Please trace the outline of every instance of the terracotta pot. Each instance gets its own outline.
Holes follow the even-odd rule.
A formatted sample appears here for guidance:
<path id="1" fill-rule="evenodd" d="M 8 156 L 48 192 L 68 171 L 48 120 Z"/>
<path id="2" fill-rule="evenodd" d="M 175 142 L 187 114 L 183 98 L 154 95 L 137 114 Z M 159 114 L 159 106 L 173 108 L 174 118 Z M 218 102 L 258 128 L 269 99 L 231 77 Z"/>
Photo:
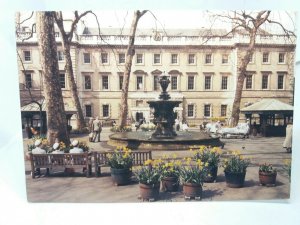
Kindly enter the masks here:
<path id="1" fill-rule="evenodd" d="M 170 192 L 174 192 L 178 191 L 179 184 L 179 180 L 178 177 L 164 177 L 164 179 L 163 177 L 161 181 L 162 187 L 162 191 Z"/>
<path id="2" fill-rule="evenodd" d="M 200 198 L 201 200 L 202 196 L 202 185 L 200 184 L 188 183 L 184 183 L 183 186 L 183 191 L 185 198 Z"/>
<path id="3" fill-rule="evenodd" d="M 110 167 L 111 172 L 111 176 L 114 184 L 117 185 L 125 185 L 130 183 L 131 179 L 131 177 L 132 173 L 130 168 L 121 169 L 111 168 Z"/>
<path id="4" fill-rule="evenodd" d="M 145 184 L 139 183 L 140 194 L 140 198 L 144 200 L 154 201 L 154 200 L 158 199 L 159 195 L 160 186 L 160 182 L 159 182 L 155 184 Z"/>
<path id="5" fill-rule="evenodd" d="M 274 172 L 269 173 L 267 172 L 259 172 L 259 180 L 262 185 L 266 185 L 269 186 L 267 185 L 274 186 L 276 183 L 276 179 L 277 173 L 276 171 Z"/>
<path id="6" fill-rule="evenodd" d="M 244 186 L 244 184 L 246 172 L 239 173 L 225 172 L 225 178 L 227 186 L 233 188 L 240 188 Z"/>
<path id="7" fill-rule="evenodd" d="M 204 178 L 204 182 L 208 183 L 212 183 L 212 182 L 216 181 L 218 169 L 217 165 L 216 167 L 210 167 L 208 171 L 209 172 L 207 173 L 211 175 L 208 175 Z"/>

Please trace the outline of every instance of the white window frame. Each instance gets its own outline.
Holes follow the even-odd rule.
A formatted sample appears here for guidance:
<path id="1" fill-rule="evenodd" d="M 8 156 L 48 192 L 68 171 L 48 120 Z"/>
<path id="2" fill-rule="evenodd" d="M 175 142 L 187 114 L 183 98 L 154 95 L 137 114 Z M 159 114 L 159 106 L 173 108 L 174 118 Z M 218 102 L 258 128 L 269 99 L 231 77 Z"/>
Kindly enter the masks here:
<path id="1" fill-rule="evenodd" d="M 286 64 L 286 53 L 284 52 L 279 52 L 278 55 L 278 64 Z M 280 62 L 280 55 L 283 54 L 283 62 Z"/>
<path id="2" fill-rule="evenodd" d="M 64 52 L 62 50 L 58 50 L 57 52 L 57 56 L 58 62 L 64 62 L 65 60 Z"/>
<path id="3" fill-rule="evenodd" d="M 229 63 L 229 54 L 222 54 L 221 64 L 224 65 L 228 65 Z M 222 57 L 226 56 L 227 58 L 227 62 L 223 62 L 223 60 L 224 58 Z"/>
<path id="4" fill-rule="evenodd" d="M 262 73 L 261 82 L 261 89 L 264 90 L 268 90 L 270 85 L 270 74 L 268 73 Z M 264 77 L 267 77 L 267 84 L 266 82 L 267 87 L 265 88 L 263 87 L 264 83 Z"/>
<path id="5" fill-rule="evenodd" d="M 92 59 L 91 58 L 91 53 L 87 52 L 84 52 L 83 55 L 83 64 L 91 64 Z M 86 62 L 85 60 L 85 58 L 86 60 L 85 55 L 89 55 L 89 62 Z"/>
<path id="6" fill-rule="evenodd" d="M 187 61 L 189 66 L 190 65 L 196 65 L 196 54 L 195 53 L 192 53 L 188 54 Z M 195 62 L 191 63 L 190 62 L 190 56 L 193 56 L 193 61 Z"/>
<path id="7" fill-rule="evenodd" d="M 171 56 L 170 59 L 170 64 L 173 65 L 179 65 L 179 54 L 177 53 L 171 53 L 170 56 Z M 176 61 L 177 62 L 173 62 L 173 56 L 177 56 L 175 57 Z"/>
<path id="8" fill-rule="evenodd" d="M 101 74 L 101 90 L 104 91 L 109 91 L 110 89 L 110 78 L 109 74 Z M 107 77 L 107 88 L 104 88 L 104 82 L 103 84 L 104 80 L 104 77 Z"/>
<path id="9" fill-rule="evenodd" d="M 100 55 L 100 61 L 102 65 L 109 65 L 109 53 L 107 52 L 101 52 Z M 102 56 L 105 54 L 106 54 L 106 58 L 107 62 L 103 62 L 102 58 L 103 60 Z"/>
<path id="10" fill-rule="evenodd" d="M 144 83 L 145 85 L 144 79 L 144 75 L 138 74 L 136 76 L 136 80 L 135 78 L 136 82 L 136 90 L 139 91 L 144 91 Z M 138 88 L 138 78 L 142 78 L 142 83 L 140 83 L 141 85 L 142 86 Z"/>
<path id="11" fill-rule="evenodd" d="M 31 72 L 25 72 L 24 75 L 24 81 L 25 87 L 26 89 L 32 89 L 33 87 L 33 73 Z M 28 77 L 30 77 L 30 87 L 28 88 L 27 83 L 27 75 L 30 75 Z"/>
<path id="12" fill-rule="evenodd" d="M 119 80 L 118 78 L 119 83 L 118 81 L 119 90 L 122 90 L 124 79 L 124 75 L 119 75 Z M 122 84 L 122 86 L 120 85 Z M 121 79 L 121 77 L 122 77 L 122 78 Z M 122 80 L 122 83 L 121 82 Z"/>
<path id="13" fill-rule="evenodd" d="M 31 50 L 23 50 L 23 62 L 26 63 L 31 63 L 32 61 L 32 54 Z M 26 56 L 25 52 L 29 52 L 29 54 L 30 60 L 26 60 Z"/>
<path id="14" fill-rule="evenodd" d="M 137 53 L 136 56 L 136 62 L 135 60 L 136 65 L 144 65 L 144 54 L 142 53 Z M 138 61 L 138 56 L 141 55 L 141 60 L 143 61 L 139 62 Z"/>
<path id="15" fill-rule="evenodd" d="M 90 90 L 88 91 L 92 90 L 93 85 L 92 84 L 92 75 L 90 74 L 83 74 L 83 89 L 86 90 Z M 90 81 L 90 88 L 86 88 L 86 77 L 89 77 Z"/>
<path id="16" fill-rule="evenodd" d="M 226 117 L 227 115 L 228 105 L 226 104 L 221 104 L 220 111 L 220 117 Z M 223 110 L 222 106 L 225 106 L 225 115 L 222 115 Z"/>
<path id="17" fill-rule="evenodd" d="M 221 90 L 224 91 L 228 90 L 228 86 L 229 82 L 228 83 L 229 77 L 228 75 L 222 75 L 221 78 Z M 223 78 L 224 78 L 228 79 L 226 81 L 226 89 L 223 89 Z"/>
<path id="18" fill-rule="evenodd" d="M 124 65 L 126 62 L 126 54 L 124 53 L 118 53 L 118 64 L 120 65 Z M 120 62 L 121 60 L 120 61 L 121 57 L 120 59 L 121 55 L 124 55 L 124 62 Z"/>
<path id="19" fill-rule="evenodd" d="M 262 55 L 262 64 L 270 64 L 270 59 L 271 61 L 270 56 L 271 56 L 270 52 L 263 52 Z M 267 54 L 268 54 L 268 61 L 266 62 L 264 62 L 264 55 Z"/>
<path id="20" fill-rule="evenodd" d="M 170 78 L 170 90 L 173 91 L 177 91 L 178 90 L 179 82 L 179 76 L 177 75 L 171 75 Z M 172 78 L 174 77 L 176 77 L 176 89 L 173 89 L 173 88 L 172 81 L 173 83 Z"/>
<path id="21" fill-rule="evenodd" d="M 212 107 L 212 105 L 210 104 L 204 104 L 204 106 L 203 111 L 204 109 L 203 113 L 203 117 L 206 118 L 211 118 L 212 112 L 211 113 Z M 205 114 L 206 110 L 206 106 L 209 106 L 209 116 L 206 116 Z"/>
<path id="22" fill-rule="evenodd" d="M 61 85 L 61 75 L 64 75 L 64 87 L 61 87 L 61 89 L 66 89 L 67 85 L 66 78 L 66 74 L 63 72 L 59 72 L 59 82 Z"/>
<path id="23" fill-rule="evenodd" d="M 187 78 L 187 89 L 188 91 L 192 91 L 195 90 L 195 75 L 188 75 Z M 189 83 L 190 85 L 189 81 L 190 81 L 189 78 L 192 77 L 193 79 L 193 85 L 192 83 L 193 88 L 191 88 L 193 89 L 189 88 Z"/>
<path id="24" fill-rule="evenodd" d="M 162 63 L 162 58 L 161 53 L 153 53 L 153 65 L 161 65 Z M 155 55 L 159 55 L 159 63 L 155 63 Z"/>
<path id="25" fill-rule="evenodd" d="M 101 109 L 102 113 L 101 114 L 102 118 L 106 119 L 109 118 L 110 118 L 111 111 L 110 113 L 111 109 L 109 108 L 111 107 L 110 104 L 104 103 L 101 105 Z M 104 116 L 104 106 L 108 106 L 108 116 Z"/>
<path id="26" fill-rule="evenodd" d="M 213 54 L 211 53 L 205 53 L 204 58 L 204 64 L 207 65 L 213 65 Z M 206 61 L 208 55 L 210 55 L 210 61 L 208 64 Z"/>
<path id="27" fill-rule="evenodd" d="M 285 73 L 279 72 L 278 71 L 277 76 L 277 90 L 285 90 L 286 75 Z M 278 88 L 279 86 L 279 76 L 282 76 L 283 78 L 282 85 L 282 89 L 280 89 Z"/>
<path id="28" fill-rule="evenodd" d="M 213 75 L 209 74 L 205 74 L 204 77 L 204 83 L 203 81 L 204 85 L 204 90 L 207 91 L 212 90 L 212 79 Z M 206 78 L 209 77 L 210 77 L 210 87 L 208 90 L 206 87 Z"/>
<path id="29" fill-rule="evenodd" d="M 154 75 L 153 78 L 153 91 L 159 91 L 160 89 L 160 85 L 158 81 L 159 81 L 159 75 Z M 155 89 L 155 84 L 157 81 L 157 89 Z"/>
<path id="30" fill-rule="evenodd" d="M 84 107 L 85 113 L 85 117 L 89 117 L 88 118 L 90 117 L 93 117 L 93 108 L 92 104 L 86 104 L 84 105 L 85 107 Z M 86 111 L 87 107 L 86 109 L 87 106 L 90 106 L 91 110 L 90 108 L 91 114 L 90 116 L 87 115 L 87 109 Z"/>
<path id="31" fill-rule="evenodd" d="M 187 110 L 186 114 L 188 118 L 195 118 L 195 104 L 194 103 L 191 103 L 187 104 Z M 189 109 L 190 106 L 192 106 L 192 114 L 190 117 L 189 112 L 190 112 Z"/>
<path id="32" fill-rule="evenodd" d="M 254 81 L 253 83 L 254 79 L 253 81 L 254 77 L 254 74 L 247 74 L 245 78 L 245 90 L 253 90 L 254 86 Z M 247 77 L 251 76 L 249 77 L 251 77 L 251 88 L 247 88 Z"/>

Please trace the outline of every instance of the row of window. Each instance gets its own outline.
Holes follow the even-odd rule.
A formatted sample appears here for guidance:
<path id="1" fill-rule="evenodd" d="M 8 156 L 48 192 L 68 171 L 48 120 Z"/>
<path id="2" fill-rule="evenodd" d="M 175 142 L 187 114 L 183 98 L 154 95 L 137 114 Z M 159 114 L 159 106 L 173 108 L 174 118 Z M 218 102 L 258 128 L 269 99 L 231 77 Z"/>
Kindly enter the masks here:
<path id="1" fill-rule="evenodd" d="M 135 76 L 136 82 L 136 90 L 144 90 L 145 86 L 144 76 L 142 75 L 137 75 Z M 170 78 L 170 89 L 173 90 L 179 90 L 178 85 L 179 87 L 179 80 L 177 75 L 172 75 Z M 104 90 L 109 90 L 109 75 L 102 75 L 101 78 L 101 89 Z M 191 75 L 187 76 L 187 90 L 195 90 L 195 76 Z M 91 90 L 92 88 L 92 82 L 91 75 L 84 75 L 84 89 L 87 90 Z M 211 90 L 212 88 L 212 75 L 205 75 L 204 82 L 204 89 L 207 90 Z M 227 90 L 228 88 L 228 76 L 226 75 L 221 77 L 221 87 L 220 85 L 221 90 Z M 155 91 L 159 91 L 160 89 L 159 80 L 159 76 L 154 74 L 153 79 L 153 90 Z M 123 80 L 124 79 L 123 75 L 119 75 L 119 90 L 122 90 Z"/>
<path id="2" fill-rule="evenodd" d="M 135 58 L 135 62 L 138 66 L 140 64 L 143 65 L 144 63 L 144 54 L 138 53 L 137 53 Z M 109 64 L 109 54 L 106 52 L 102 52 L 100 58 L 101 63 L 104 64 Z M 213 64 L 213 55 L 212 53 L 208 53 L 204 55 L 204 64 Z M 196 54 L 188 54 L 187 59 L 187 63 L 190 65 L 196 65 Z M 161 56 L 163 56 L 159 53 L 154 53 L 153 56 L 153 64 L 156 65 L 161 65 Z M 170 60 L 170 64 L 179 65 L 179 54 L 171 54 Z M 263 52 L 262 57 L 262 63 L 266 64 L 270 63 L 270 53 L 268 52 Z M 23 58 L 25 62 L 31 62 L 31 51 L 27 50 L 26 50 L 24 51 L 23 52 Z M 83 53 L 83 63 L 86 64 L 90 64 L 91 62 L 91 53 Z M 119 53 L 117 58 L 118 64 L 124 64 L 126 60 L 126 58 L 125 53 Z M 278 54 L 278 63 L 280 64 L 284 64 L 285 62 L 285 57 L 286 53 L 280 52 Z M 228 64 L 229 62 L 229 55 L 227 54 L 222 54 L 221 64 Z M 63 61 L 64 59 L 64 55 L 62 51 L 58 51 L 57 54 L 58 61 Z M 254 55 L 253 53 L 250 57 L 250 62 L 248 63 L 254 63 Z"/>
<path id="3" fill-rule="evenodd" d="M 204 75 L 204 90 L 212 90 L 212 75 Z M 269 80 L 270 74 L 263 74 L 261 78 L 261 89 L 269 89 Z M 285 73 L 280 73 L 279 71 L 277 78 L 277 89 L 282 90 L 284 89 L 284 83 Z M 144 76 L 136 75 L 136 90 L 144 90 Z M 85 90 L 92 90 L 92 82 L 91 75 L 84 75 L 84 86 Z M 189 75 L 187 78 L 187 90 L 195 90 L 195 76 Z M 173 75 L 170 79 L 170 90 L 178 90 L 178 76 Z M 245 81 L 245 89 L 253 89 L 253 83 L 254 75 L 247 75 Z M 102 86 L 102 90 L 109 90 L 109 76 L 104 74 L 101 78 Z M 221 76 L 221 81 L 220 90 L 228 90 L 228 76 Z M 25 83 L 27 88 L 32 88 L 32 73 L 25 73 Z M 66 88 L 66 78 L 64 73 L 59 73 L 59 79 L 61 88 Z M 153 91 L 160 91 L 158 80 L 159 82 L 159 76 L 155 75 L 153 79 Z M 121 74 L 119 77 L 119 90 L 122 90 L 123 81 L 123 77 Z"/>
<path id="4" fill-rule="evenodd" d="M 102 118 L 106 118 L 110 117 L 110 105 L 108 104 L 103 104 L 102 107 L 102 112 L 101 114 Z M 194 118 L 195 116 L 195 104 L 188 104 L 187 107 L 187 117 L 190 118 Z M 203 110 L 203 116 L 206 117 L 211 117 L 212 115 L 212 105 L 210 104 L 205 104 Z M 92 105 L 85 105 L 85 116 L 88 117 L 92 117 Z M 223 105 L 223 103 L 220 108 L 220 116 L 222 117 L 226 117 L 227 115 L 227 105 Z M 137 101 L 139 101 L 138 99 Z"/>

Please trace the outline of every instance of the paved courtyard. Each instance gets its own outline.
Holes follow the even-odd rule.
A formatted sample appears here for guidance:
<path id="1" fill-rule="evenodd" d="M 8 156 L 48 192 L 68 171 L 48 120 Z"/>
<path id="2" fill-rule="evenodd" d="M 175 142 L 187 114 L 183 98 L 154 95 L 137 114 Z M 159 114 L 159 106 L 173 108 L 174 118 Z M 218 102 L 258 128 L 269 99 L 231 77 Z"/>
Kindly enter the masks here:
<path id="1" fill-rule="evenodd" d="M 219 201 L 242 200 L 260 200 L 283 199 L 289 199 L 290 185 L 288 176 L 282 168 L 285 160 L 291 158 L 291 154 L 286 153 L 282 146 L 284 138 L 280 137 L 265 138 L 261 137 L 251 137 L 248 139 L 224 139 L 225 145 L 223 151 L 240 150 L 242 154 L 251 158 L 251 166 L 248 167 L 244 187 L 239 189 L 229 188 L 226 186 L 223 168 L 219 167 L 218 174 L 216 183 L 205 183 L 203 189 L 203 196 L 202 201 Z M 79 174 L 72 177 L 64 177 L 59 175 L 47 177 L 42 176 L 33 180 L 30 176 L 30 165 L 29 161 L 25 160 L 25 169 L 28 201 L 33 202 L 142 202 L 142 200 L 138 199 L 139 193 L 138 183 L 134 181 L 129 185 L 123 186 L 113 186 L 108 167 L 102 168 L 102 177 L 93 177 L 87 178 Z M 267 187 L 259 185 L 258 176 L 258 164 L 263 162 L 271 163 L 278 169 L 277 182 L 275 187 Z M 160 192 L 160 198 L 157 202 L 184 202 L 184 196 L 181 191 L 169 193 Z M 109 128 L 104 128 L 101 137 L 102 143 L 90 143 L 91 150 L 98 151 L 108 150 L 109 147 L 106 142 L 110 133 Z M 175 152 L 161 151 L 153 151 L 152 158 L 159 158 L 166 154 L 172 154 Z M 192 156 L 190 151 L 175 151 L 176 155 L 180 157 Z M 83 140 L 87 140 L 87 135 L 71 137 Z M 27 143 L 32 141 L 24 138 L 24 146 L 26 150 Z"/>

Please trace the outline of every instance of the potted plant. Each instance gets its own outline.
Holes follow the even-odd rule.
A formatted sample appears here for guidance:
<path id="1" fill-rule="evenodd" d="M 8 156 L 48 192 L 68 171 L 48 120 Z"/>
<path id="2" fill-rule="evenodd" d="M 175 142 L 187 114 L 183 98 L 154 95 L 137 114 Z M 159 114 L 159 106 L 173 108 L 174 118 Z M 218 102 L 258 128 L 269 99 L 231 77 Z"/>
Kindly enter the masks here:
<path id="1" fill-rule="evenodd" d="M 289 182 L 291 182 L 291 159 L 288 159 L 284 160 L 284 162 L 283 169 L 288 176 L 289 178 Z"/>
<path id="2" fill-rule="evenodd" d="M 177 191 L 179 186 L 179 181 L 180 171 L 181 161 L 177 160 L 164 159 L 162 163 L 161 174 L 161 179 L 162 189 L 163 191 L 172 192 Z M 174 155 L 175 157 L 173 158 L 176 158 L 176 155 Z"/>
<path id="3" fill-rule="evenodd" d="M 190 198 L 201 199 L 202 197 L 202 187 L 204 180 L 207 175 L 207 169 L 208 168 L 204 167 L 204 163 L 199 159 L 195 161 L 192 161 L 192 158 L 186 158 L 185 161 L 185 165 L 181 167 L 180 174 L 181 180 L 183 184 L 183 191 L 185 198 Z"/>
<path id="4" fill-rule="evenodd" d="M 159 191 L 160 187 L 162 162 L 159 158 L 159 160 L 147 160 L 144 164 L 144 165 L 137 168 L 134 173 L 135 173 L 136 178 L 139 182 L 140 196 L 141 199 L 146 200 L 153 201 L 159 198 Z"/>
<path id="5" fill-rule="evenodd" d="M 234 153 L 230 155 L 228 159 L 225 159 L 223 166 L 224 167 L 225 177 L 226 183 L 228 187 L 237 188 L 243 187 L 244 185 L 246 170 L 250 163 L 250 159 L 246 159 L 238 152 L 232 152 Z"/>
<path id="6" fill-rule="evenodd" d="M 259 180 L 262 185 L 271 186 L 275 186 L 276 182 L 277 170 L 270 164 L 264 163 L 259 166 Z"/>
<path id="7" fill-rule="evenodd" d="M 124 185 L 130 183 L 131 179 L 132 171 L 133 158 L 131 154 L 131 150 L 125 147 L 118 147 L 113 153 L 109 154 L 108 155 L 108 163 L 110 167 L 112 180 L 115 185 Z"/>
<path id="8" fill-rule="evenodd" d="M 216 147 L 210 148 L 212 147 L 201 146 L 200 147 L 198 150 L 194 151 L 194 159 L 196 160 L 200 159 L 204 164 L 204 165 L 207 169 L 207 175 L 204 180 L 204 182 L 212 182 L 216 181 L 218 169 L 218 167 L 220 160 L 221 152 L 220 148 Z"/>

